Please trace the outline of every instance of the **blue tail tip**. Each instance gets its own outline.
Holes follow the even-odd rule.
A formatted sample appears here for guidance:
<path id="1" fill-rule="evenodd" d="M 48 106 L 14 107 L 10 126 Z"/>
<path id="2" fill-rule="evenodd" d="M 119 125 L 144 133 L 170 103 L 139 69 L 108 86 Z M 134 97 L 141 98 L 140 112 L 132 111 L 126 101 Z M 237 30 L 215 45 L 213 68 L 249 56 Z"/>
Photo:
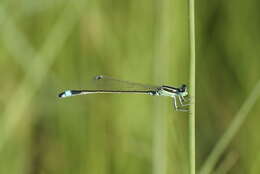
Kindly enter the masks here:
<path id="1" fill-rule="evenodd" d="M 67 91 L 65 91 L 59 94 L 58 97 L 61 98 L 68 97 L 72 96 L 72 92 L 69 90 Z"/>

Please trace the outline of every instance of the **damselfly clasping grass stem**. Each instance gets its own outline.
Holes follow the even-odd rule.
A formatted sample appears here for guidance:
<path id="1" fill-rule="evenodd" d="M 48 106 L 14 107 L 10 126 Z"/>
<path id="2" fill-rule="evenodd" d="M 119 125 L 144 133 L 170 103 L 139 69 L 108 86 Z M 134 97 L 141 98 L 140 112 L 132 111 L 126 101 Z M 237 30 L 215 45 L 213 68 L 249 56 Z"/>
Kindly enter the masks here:
<path id="1" fill-rule="evenodd" d="M 90 94 L 105 93 L 127 93 L 142 94 L 146 94 L 154 96 L 163 96 L 172 97 L 173 99 L 173 105 L 176 111 L 182 111 L 186 112 L 188 111 L 187 106 L 189 106 L 189 102 L 187 86 L 183 84 L 179 87 L 173 87 L 164 85 L 160 86 L 153 86 L 136 83 L 120 80 L 111 77 L 100 75 L 95 77 L 94 82 L 99 86 L 95 89 L 73 90 L 67 90 L 63 92 L 58 95 L 60 98 L 73 97 L 71 96 L 82 95 Z M 102 87 L 100 87 L 101 84 Z"/>

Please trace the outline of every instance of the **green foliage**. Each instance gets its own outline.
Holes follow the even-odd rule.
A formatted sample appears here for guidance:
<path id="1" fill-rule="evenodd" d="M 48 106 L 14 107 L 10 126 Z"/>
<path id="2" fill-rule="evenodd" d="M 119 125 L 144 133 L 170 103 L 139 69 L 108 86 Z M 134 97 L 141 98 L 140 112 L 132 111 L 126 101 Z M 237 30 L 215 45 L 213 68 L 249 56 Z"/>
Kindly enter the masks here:
<path id="1" fill-rule="evenodd" d="M 218 156 L 212 170 L 224 173 L 234 173 L 238 174 L 251 173 L 260 173 L 259 160 L 259 154 L 257 148 L 260 144 L 258 133 L 259 131 L 259 102 L 253 104 L 246 116 L 241 116 L 240 109 L 244 103 L 248 103 L 247 99 L 259 81 L 260 73 L 259 65 L 260 61 L 259 56 L 259 15 L 259 1 L 232 1 L 203 1 L 197 2 L 197 36 L 196 83 L 199 88 L 196 89 L 196 136 L 196 145 L 197 169 L 202 169 L 202 167 L 208 159 L 212 152 Z M 220 141 L 221 145 L 215 146 Z"/>

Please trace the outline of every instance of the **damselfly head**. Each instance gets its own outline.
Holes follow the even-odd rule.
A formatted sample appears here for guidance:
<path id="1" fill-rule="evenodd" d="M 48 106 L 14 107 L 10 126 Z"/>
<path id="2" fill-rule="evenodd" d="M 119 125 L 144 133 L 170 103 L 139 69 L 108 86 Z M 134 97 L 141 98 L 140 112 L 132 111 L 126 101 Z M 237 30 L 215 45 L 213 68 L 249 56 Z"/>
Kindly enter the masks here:
<path id="1" fill-rule="evenodd" d="M 187 85 L 183 84 L 179 89 L 180 94 L 183 96 L 187 96 L 188 94 L 188 89 Z"/>
<path id="2" fill-rule="evenodd" d="M 103 75 L 99 75 L 95 77 L 95 80 L 99 80 L 104 78 L 104 76 Z"/>

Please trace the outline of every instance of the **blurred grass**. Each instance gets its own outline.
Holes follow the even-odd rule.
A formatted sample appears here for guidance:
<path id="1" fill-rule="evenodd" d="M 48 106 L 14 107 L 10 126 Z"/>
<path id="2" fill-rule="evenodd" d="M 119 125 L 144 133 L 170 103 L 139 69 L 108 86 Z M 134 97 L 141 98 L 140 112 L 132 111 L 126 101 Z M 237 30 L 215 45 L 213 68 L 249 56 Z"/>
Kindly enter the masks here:
<path id="1" fill-rule="evenodd" d="M 259 56 L 259 48 L 260 42 L 259 31 L 259 1 L 254 0 L 246 1 L 235 1 L 201 1 L 197 3 L 197 41 L 196 84 L 198 85 L 196 92 L 196 126 L 196 149 L 197 169 L 200 170 L 204 163 L 209 157 L 222 135 L 227 134 L 228 127 L 233 124 L 236 119 L 236 114 L 253 90 L 260 78 L 259 65 L 260 61 Z M 257 100 L 254 106 L 250 109 L 246 119 L 243 119 L 242 123 L 232 140 L 224 151 L 215 162 L 216 162 L 211 173 L 224 171 L 223 172 L 240 174 L 249 173 L 255 174 L 260 173 L 258 148 L 260 144 L 258 133 L 259 131 L 259 100 Z M 235 161 L 228 170 L 218 170 L 223 166 L 228 166 L 228 155 L 231 153 L 236 154 Z"/>
<path id="2" fill-rule="evenodd" d="M 0 1 L 0 23 L 1 27 L 0 50 L 1 95 L 0 100 L 0 173 L 133 173 L 187 173 L 189 165 L 188 149 L 188 119 L 185 113 L 173 112 L 171 99 L 147 96 L 115 95 L 97 95 L 59 100 L 56 95 L 64 89 L 73 88 L 87 88 L 90 78 L 98 74 L 104 74 L 131 81 L 135 81 L 144 83 L 177 85 L 188 82 L 189 57 L 187 52 L 188 44 L 188 29 L 187 2 L 179 1 L 120 1 L 116 0 L 110 1 L 99 0 L 93 1 L 35 1 L 27 0 L 22 2 L 18 1 Z"/>
<path id="3" fill-rule="evenodd" d="M 220 157 L 224 152 L 245 121 L 246 118 L 248 117 L 249 113 L 256 102 L 259 98 L 260 94 L 260 81 L 258 81 L 258 82 L 252 91 L 252 92 L 241 107 L 237 114 L 235 116 L 230 125 L 224 134 L 218 141 L 218 143 L 217 143 L 202 167 L 201 172 L 202 174 L 211 173 L 213 169 Z"/>
<path id="4" fill-rule="evenodd" d="M 57 93 L 68 88 L 87 88 L 89 79 L 98 74 L 104 74 L 127 80 L 145 83 L 177 85 L 187 82 L 189 78 L 188 5 L 186 1 L 136 1 L 101 0 L 91 1 L 34 1 L 30 0 L 20 1 L 10 1 L 2 0 L 0 4 L 0 71 L 1 75 L 0 118 L 0 173 L 174 173 L 188 173 L 189 166 L 188 127 L 188 118 L 185 113 L 173 112 L 171 99 L 147 96 L 115 95 L 99 95 L 60 100 L 56 98 Z M 259 5 L 258 0 L 242 1 L 202 1 L 196 1 L 196 128 L 196 169 L 199 170 L 220 138 L 224 134 L 242 105 L 259 79 Z M 220 173 L 260 173 L 258 148 L 260 144 L 259 133 L 259 99 L 251 110 L 226 150 L 218 159 L 213 171 Z M 229 157 L 230 154 L 236 154 L 235 158 Z"/>

